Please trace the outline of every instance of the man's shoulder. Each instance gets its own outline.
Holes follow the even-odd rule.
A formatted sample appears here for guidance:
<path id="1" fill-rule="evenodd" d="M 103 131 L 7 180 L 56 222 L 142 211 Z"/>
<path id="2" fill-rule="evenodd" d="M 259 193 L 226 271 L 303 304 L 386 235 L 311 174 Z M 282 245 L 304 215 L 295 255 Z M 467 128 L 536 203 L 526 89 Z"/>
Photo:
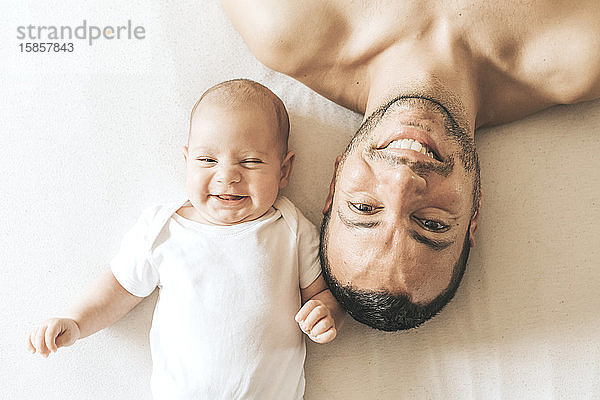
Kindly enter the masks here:
<path id="1" fill-rule="evenodd" d="M 328 2 L 323 2 L 319 0 L 305 0 L 300 7 L 297 2 L 273 0 L 259 0 L 241 3 L 234 0 L 222 0 L 226 12 L 254 54 L 262 63 L 275 70 L 293 76 L 301 69 L 312 68 L 312 64 L 319 63 L 323 60 L 315 55 L 321 53 L 320 48 L 326 46 L 331 52 L 335 42 L 344 43 L 338 35 L 344 31 L 343 26 L 344 21 L 336 7 Z"/>

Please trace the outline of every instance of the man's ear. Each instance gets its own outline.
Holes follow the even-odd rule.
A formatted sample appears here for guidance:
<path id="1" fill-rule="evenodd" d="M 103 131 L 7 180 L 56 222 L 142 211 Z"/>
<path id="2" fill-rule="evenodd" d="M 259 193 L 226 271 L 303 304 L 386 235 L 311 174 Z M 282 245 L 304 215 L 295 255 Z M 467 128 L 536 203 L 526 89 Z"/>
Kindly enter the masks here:
<path id="1" fill-rule="evenodd" d="M 469 236 L 470 246 L 472 247 L 475 245 L 474 234 L 477 228 L 480 211 L 481 205 L 481 197 L 482 199 L 484 193 L 480 192 L 477 208 L 474 213 L 471 219 Z"/>
<path id="2" fill-rule="evenodd" d="M 324 215 L 331 207 L 333 199 L 335 187 L 336 176 L 338 167 L 341 160 L 341 154 L 336 157 L 334 168 L 332 179 L 330 183 L 329 192 L 325 202 L 325 205 L 322 211 Z"/>
<path id="3" fill-rule="evenodd" d="M 182 153 L 186 162 L 187 162 L 188 154 L 188 146 L 183 146 L 182 149 Z"/>
<path id="4" fill-rule="evenodd" d="M 295 158 L 295 151 L 290 150 L 284 159 L 281 164 L 281 176 L 279 186 L 280 190 L 284 188 L 288 185 Z"/>

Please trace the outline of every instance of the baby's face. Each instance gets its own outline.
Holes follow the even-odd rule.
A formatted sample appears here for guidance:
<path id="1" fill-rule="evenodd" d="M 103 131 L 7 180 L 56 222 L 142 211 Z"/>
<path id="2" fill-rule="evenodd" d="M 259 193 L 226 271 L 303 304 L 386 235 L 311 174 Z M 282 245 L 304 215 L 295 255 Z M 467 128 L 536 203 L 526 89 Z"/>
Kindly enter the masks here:
<path id="1" fill-rule="evenodd" d="M 259 218 L 272 206 L 278 194 L 279 189 L 286 185 L 294 153 L 283 155 L 277 139 L 278 131 L 276 120 L 259 106 L 234 107 L 207 101 L 206 104 L 200 104 L 192 119 L 189 143 L 185 150 L 187 170 L 186 189 L 195 214 L 192 219 L 205 223 L 220 225 L 231 225 Z"/>

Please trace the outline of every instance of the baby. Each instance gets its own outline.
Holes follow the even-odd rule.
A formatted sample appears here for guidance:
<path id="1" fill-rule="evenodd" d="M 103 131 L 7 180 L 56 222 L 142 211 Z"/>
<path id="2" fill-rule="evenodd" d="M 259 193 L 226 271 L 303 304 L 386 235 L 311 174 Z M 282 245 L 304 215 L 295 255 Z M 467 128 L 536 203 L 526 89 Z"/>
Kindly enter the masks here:
<path id="1" fill-rule="evenodd" d="M 184 150 L 187 171 L 186 188 L 188 198 L 185 202 L 149 208 L 125 237 L 120 250 L 111 263 L 111 270 L 98 281 L 81 304 L 77 305 L 68 317 L 47 320 L 29 335 L 29 350 L 45 356 L 105 328 L 118 320 L 158 287 L 159 293 L 150 333 L 153 368 L 151 386 L 155 399 L 302 399 L 304 391 L 304 372 L 305 344 L 300 328 L 315 342 L 325 343 L 334 339 L 344 317 L 321 276 L 318 255 L 318 235 L 314 227 L 293 204 L 278 192 L 288 184 L 295 154 L 287 149 L 289 126 L 287 113 L 281 100 L 264 86 L 250 80 L 233 80 L 216 85 L 203 94 L 192 110 L 188 143 Z"/>

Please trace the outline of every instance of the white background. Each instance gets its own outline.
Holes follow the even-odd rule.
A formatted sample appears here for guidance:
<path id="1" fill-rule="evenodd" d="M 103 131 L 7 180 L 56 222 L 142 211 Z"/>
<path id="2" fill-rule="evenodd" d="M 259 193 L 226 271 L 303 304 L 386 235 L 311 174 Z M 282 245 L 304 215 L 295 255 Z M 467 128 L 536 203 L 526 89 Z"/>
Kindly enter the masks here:
<path id="1" fill-rule="evenodd" d="M 155 295 L 146 300 L 119 323 L 46 359 L 26 353 L 25 340 L 29 330 L 44 319 L 62 314 L 108 264 L 125 233 L 145 206 L 184 197 L 184 168 L 181 146 L 185 143 L 190 109 L 204 90 L 222 80 L 240 77 L 255 79 L 273 89 L 287 105 L 292 122 L 291 145 L 298 153 L 291 186 L 285 193 L 318 225 L 335 155 L 342 151 L 362 117 L 337 106 L 294 81 L 262 66 L 252 56 L 215 1 L 123 2 L 112 0 L 92 4 L 75 1 L 52 3 L 39 1 L 1 2 L 0 122 L 2 137 L 0 154 L 0 278 L 4 288 L 0 313 L 0 399 L 149 399 L 150 356 L 147 338 Z M 332 345 L 308 345 L 306 399 L 547 399 L 600 398 L 600 101 L 580 105 L 556 107 L 522 121 L 477 133 L 481 162 L 484 199 L 480 225 L 464 281 L 455 298 L 440 315 L 416 330 L 397 333 L 380 333 L 350 320 Z M 74 53 L 20 53 L 16 28 L 22 25 L 80 25 L 83 20 L 98 26 L 127 24 L 127 20 L 146 29 L 145 40 L 99 40 L 92 46 L 76 39 Z"/>

